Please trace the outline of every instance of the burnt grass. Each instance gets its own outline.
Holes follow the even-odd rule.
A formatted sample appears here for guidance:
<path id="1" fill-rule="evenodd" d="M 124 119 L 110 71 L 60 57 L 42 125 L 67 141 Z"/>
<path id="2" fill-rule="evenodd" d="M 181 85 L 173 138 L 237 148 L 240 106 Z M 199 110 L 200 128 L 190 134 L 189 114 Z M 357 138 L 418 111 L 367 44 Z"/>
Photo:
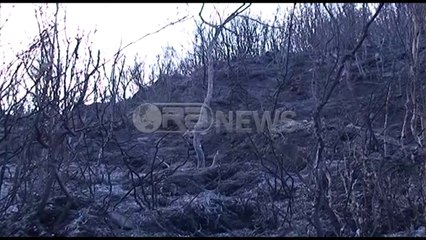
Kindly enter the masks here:
<path id="1" fill-rule="evenodd" d="M 291 163 L 279 160 L 267 153 L 272 142 L 279 142 L 275 145 L 278 149 L 283 136 L 265 132 L 242 133 L 213 128 L 201 139 L 206 158 L 206 168 L 197 169 L 195 152 L 182 133 L 144 133 L 136 129 L 132 121 L 132 113 L 140 104 L 164 102 L 185 103 L 202 103 L 207 89 L 201 69 L 188 76 L 164 76 L 153 84 L 140 90 L 132 98 L 114 105 L 105 103 L 88 105 L 81 108 L 78 114 L 85 113 L 88 117 L 82 121 L 88 128 L 83 131 L 84 139 L 61 153 L 64 159 L 58 171 L 71 196 L 67 197 L 56 182 L 45 208 L 41 213 L 35 210 L 41 198 L 35 192 L 30 199 L 11 199 L 0 225 L 0 236 L 317 236 L 313 218 L 318 187 L 315 183 L 314 166 L 316 140 L 312 123 L 316 102 L 312 92 L 312 73 L 306 70 L 314 64 L 312 58 L 300 55 L 290 60 L 288 73 L 284 79 L 282 63 L 260 58 L 247 58 L 215 63 L 214 91 L 211 110 L 224 112 L 242 110 L 256 111 L 277 109 L 294 111 L 296 115 L 293 120 L 306 125 L 296 131 L 283 134 L 287 142 L 297 145 L 302 150 L 306 166 L 301 170 L 285 171 Z M 328 192 L 329 206 L 337 218 L 341 236 L 380 236 L 393 234 L 412 236 L 425 225 L 423 188 L 424 182 L 424 152 L 412 141 L 406 141 L 403 149 L 399 144 L 404 114 L 405 92 L 391 91 L 387 111 L 385 107 L 387 83 L 398 86 L 392 71 L 408 76 L 408 69 L 401 67 L 404 55 L 394 52 L 383 56 L 384 62 L 398 59 L 394 66 L 385 66 L 384 74 L 375 67 L 374 57 L 362 64 L 367 73 L 362 77 L 354 63 L 351 67 L 354 74 L 351 93 L 343 81 L 338 85 L 322 113 L 324 148 L 323 156 L 330 181 Z M 319 216 L 325 236 L 336 236 L 335 224 L 325 209 L 320 209 Z M 317 69 L 322 78 L 326 78 L 332 63 L 322 63 Z M 95 113 L 114 108 L 114 120 Z M 382 137 L 386 110 L 388 115 L 387 138 Z M 382 147 L 387 140 L 388 155 L 384 158 L 378 148 Z M 12 185 L 14 179 L 6 176 L 4 186 Z M 372 113 L 371 130 L 366 121 L 367 117 Z M 15 166 L 12 160 L 8 167 L 12 173 Z M 282 87 L 276 100 L 276 90 L 281 83 Z M 28 178 L 33 178 L 39 173 L 34 170 Z M 69 138 L 76 143 L 80 135 Z M 39 162 L 38 155 L 34 155 L 32 161 Z M 405 89 L 407 83 L 403 81 L 400 88 Z M 211 166 L 216 151 L 216 164 Z M 2 188 L 4 196 L 8 189 Z M 34 143 L 34 148 L 42 147 Z M 32 203 L 24 205 L 22 201 Z"/>

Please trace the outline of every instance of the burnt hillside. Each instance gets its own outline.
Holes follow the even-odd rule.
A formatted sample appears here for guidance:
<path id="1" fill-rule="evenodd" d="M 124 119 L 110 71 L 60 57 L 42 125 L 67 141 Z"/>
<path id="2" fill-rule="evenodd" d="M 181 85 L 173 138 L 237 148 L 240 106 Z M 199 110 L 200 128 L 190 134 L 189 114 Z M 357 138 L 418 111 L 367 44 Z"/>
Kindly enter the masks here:
<path id="1" fill-rule="evenodd" d="M 83 83 L 75 88 L 72 97 L 61 99 L 54 94 L 38 92 L 35 110 L 21 112 L 3 111 L 1 116 L 0 167 L 0 236 L 396 236 L 425 236 L 425 214 L 424 194 L 425 164 L 423 151 L 425 67 L 424 21 L 419 22 L 415 33 L 392 24 L 397 31 L 388 31 L 388 17 L 396 11 L 406 17 L 415 5 L 385 5 L 376 19 L 364 9 L 355 11 L 350 4 L 323 9 L 322 4 L 304 5 L 288 17 L 282 31 L 292 26 L 293 35 L 284 34 L 293 46 L 278 44 L 281 48 L 267 50 L 247 41 L 243 55 L 238 47 L 226 49 L 233 40 L 224 36 L 214 53 L 211 73 L 198 54 L 183 61 L 177 69 L 164 72 L 149 84 L 142 84 L 132 97 L 122 99 L 110 97 L 94 104 L 82 104 L 77 94 L 87 90 Z M 140 105 L 152 103 L 179 104 L 203 103 L 208 89 L 208 75 L 213 76 L 213 94 L 209 106 L 211 111 L 236 114 L 239 110 L 262 114 L 270 110 L 273 114 L 293 111 L 288 121 L 279 121 L 274 127 L 257 131 L 254 115 L 249 115 L 246 128 L 251 127 L 252 131 L 239 131 L 235 117 L 231 122 L 230 130 L 213 122 L 212 126 L 200 139 L 206 162 L 206 167 L 197 167 L 197 157 L 190 133 L 172 132 L 177 126 L 171 126 L 168 132 L 145 133 L 136 127 L 134 114 Z M 253 27 L 252 36 L 265 26 L 240 19 L 230 23 L 230 29 L 244 35 L 245 26 Z M 357 20 L 352 29 L 358 31 L 369 30 L 366 38 L 347 38 L 350 16 Z M 315 18 L 317 32 L 305 34 L 303 17 Z M 321 22 L 330 14 L 335 14 L 340 31 L 333 22 Z M 321 38 L 328 30 L 338 38 Z M 129 71 L 129 76 L 136 76 L 134 68 Z M 374 22 L 366 28 L 366 23 L 373 18 Z M 194 43 L 194 49 L 205 45 Z M 57 99 L 58 104 L 47 104 Z M 210 120 L 217 121 L 213 114 Z"/>

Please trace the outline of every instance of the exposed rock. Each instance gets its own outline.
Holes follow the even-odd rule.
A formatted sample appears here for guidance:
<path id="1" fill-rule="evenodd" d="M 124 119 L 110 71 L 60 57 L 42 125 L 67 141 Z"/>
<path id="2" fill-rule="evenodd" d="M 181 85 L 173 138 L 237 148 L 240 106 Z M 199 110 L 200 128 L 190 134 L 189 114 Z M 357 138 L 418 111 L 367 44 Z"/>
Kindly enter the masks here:
<path id="1" fill-rule="evenodd" d="M 134 227 L 134 225 L 131 220 L 130 216 L 125 216 L 120 213 L 116 212 L 110 212 L 112 213 L 108 213 L 109 218 L 111 222 L 112 223 L 122 229 L 127 230 L 132 230 Z"/>

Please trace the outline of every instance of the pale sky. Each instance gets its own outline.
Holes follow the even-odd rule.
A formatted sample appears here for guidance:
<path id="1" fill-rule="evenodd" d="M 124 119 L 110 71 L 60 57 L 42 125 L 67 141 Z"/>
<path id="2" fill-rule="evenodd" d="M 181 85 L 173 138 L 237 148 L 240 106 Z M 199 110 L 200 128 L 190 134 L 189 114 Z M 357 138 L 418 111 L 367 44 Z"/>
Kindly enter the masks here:
<path id="1" fill-rule="evenodd" d="M 115 3 L 89 4 L 83 3 L 68 3 L 62 5 L 66 10 L 67 24 L 67 35 L 71 37 L 75 36 L 77 32 L 89 33 L 95 49 L 101 49 L 101 53 L 105 58 L 112 57 L 119 47 L 121 40 L 124 45 L 160 28 L 187 15 L 194 16 L 183 23 L 177 24 L 144 39 L 124 51 L 130 60 L 137 54 L 143 58 L 154 59 L 155 55 L 162 53 L 162 48 L 168 45 L 173 46 L 178 53 L 183 53 L 190 45 L 193 38 L 194 20 L 199 19 L 198 14 L 201 7 L 201 3 L 183 4 L 125 3 L 121 4 Z M 0 26 L 4 26 L 0 33 L 0 47 L 2 58 L 8 58 L 25 49 L 31 41 L 32 36 L 36 35 L 38 30 L 34 10 L 37 5 L 20 3 L 16 4 L 2 3 L 0 11 Z M 249 8 L 252 14 L 261 14 L 262 18 L 268 19 L 273 16 L 279 4 L 267 4 L 255 3 Z M 210 14 L 215 15 L 214 7 L 224 16 L 237 8 L 241 4 L 206 4 L 204 17 L 208 20 Z M 52 11 L 55 9 L 55 4 L 48 4 Z"/>
<path id="2" fill-rule="evenodd" d="M 156 31 L 170 23 L 178 20 L 185 16 L 189 16 L 186 21 L 168 27 L 159 32 L 149 36 L 125 49 L 126 63 L 130 65 L 136 56 L 145 63 L 145 71 L 147 75 L 151 72 L 149 65 L 155 63 L 156 55 L 163 53 L 163 49 L 167 46 L 173 47 L 179 56 L 183 56 L 192 46 L 191 42 L 194 40 L 195 20 L 199 20 L 198 14 L 201 8 L 202 3 L 185 4 L 157 3 L 124 3 L 120 4 L 116 3 L 63 3 L 60 8 L 66 10 L 66 33 L 69 38 L 74 41 L 71 46 L 75 46 L 77 34 L 86 36 L 90 36 L 87 44 L 91 46 L 94 53 L 99 49 L 101 53 L 101 63 L 108 60 L 112 60 L 121 43 L 123 47 L 149 33 Z M 41 6 L 48 7 L 49 13 L 54 13 L 57 5 L 53 3 L 45 4 L 17 3 L 0 3 L 0 68 L 2 69 L 15 59 L 17 54 L 28 49 L 38 32 L 38 27 L 35 15 L 35 9 Z M 209 4 L 205 5 L 203 15 L 204 19 L 208 21 L 215 20 L 218 11 L 222 18 L 226 18 L 229 14 L 237 9 L 241 4 Z M 278 6 L 283 9 L 293 5 L 289 4 L 256 3 L 251 5 L 249 9 L 252 16 L 260 16 L 265 20 L 272 19 L 275 15 Z M 57 21 L 63 26 L 64 10 Z M 80 55 L 87 52 L 87 48 L 82 48 L 83 42 L 80 46 Z M 48 17 L 53 18 L 52 14 Z M 107 63 L 106 68 L 110 67 Z"/>

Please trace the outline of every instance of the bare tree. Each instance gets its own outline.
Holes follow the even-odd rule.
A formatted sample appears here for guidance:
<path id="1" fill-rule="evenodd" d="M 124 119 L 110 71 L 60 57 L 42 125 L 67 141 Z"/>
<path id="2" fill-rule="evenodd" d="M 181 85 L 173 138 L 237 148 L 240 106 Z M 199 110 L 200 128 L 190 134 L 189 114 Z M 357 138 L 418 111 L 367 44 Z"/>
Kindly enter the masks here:
<path id="1" fill-rule="evenodd" d="M 244 11 L 249 8 L 251 4 L 245 5 L 247 4 L 242 5 L 225 19 L 221 24 L 217 25 L 208 22 L 204 20 L 202 14 L 204 7 L 204 3 L 199 13 L 202 22 L 206 24 L 214 29 L 214 34 L 208 45 L 207 50 L 207 62 L 208 66 L 207 70 L 208 86 L 206 96 L 203 103 L 198 121 L 194 127 L 193 134 L 193 145 L 196 152 L 197 160 L 197 168 L 201 168 L 205 167 L 205 156 L 201 144 L 201 133 L 202 129 L 208 125 L 208 115 L 207 110 L 204 106 L 209 106 L 213 95 L 213 82 L 214 76 L 213 61 L 213 57 L 216 41 L 219 36 L 225 25 Z"/>
<path id="2" fill-rule="evenodd" d="M 341 226 L 335 213 L 330 206 L 329 197 L 329 190 L 331 182 L 330 176 L 327 172 L 323 158 L 324 144 L 322 133 L 321 128 L 322 130 L 321 112 L 322 110 L 329 100 L 334 90 L 341 80 L 341 75 L 345 67 L 346 62 L 355 54 L 362 44 L 368 33 L 369 27 L 378 15 L 384 4 L 380 4 L 375 13 L 365 26 L 359 38 L 351 52 L 343 57 L 337 69 L 338 69 L 330 88 L 324 92 L 324 96 L 317 105 L 316 109 L 313 116 L 315 125 L 315 135 L 317 139 L 317 147 L 315 163 L 315 167 L 316 187 L 317 191 L 315 209 L 313 217 L 313 221 L 319 236 L 324 236 L 323 227 L 319 218 L 320 211 L 325 211 L 328 216 L 331 220 L 336 235 L 339 235 Z"/>

